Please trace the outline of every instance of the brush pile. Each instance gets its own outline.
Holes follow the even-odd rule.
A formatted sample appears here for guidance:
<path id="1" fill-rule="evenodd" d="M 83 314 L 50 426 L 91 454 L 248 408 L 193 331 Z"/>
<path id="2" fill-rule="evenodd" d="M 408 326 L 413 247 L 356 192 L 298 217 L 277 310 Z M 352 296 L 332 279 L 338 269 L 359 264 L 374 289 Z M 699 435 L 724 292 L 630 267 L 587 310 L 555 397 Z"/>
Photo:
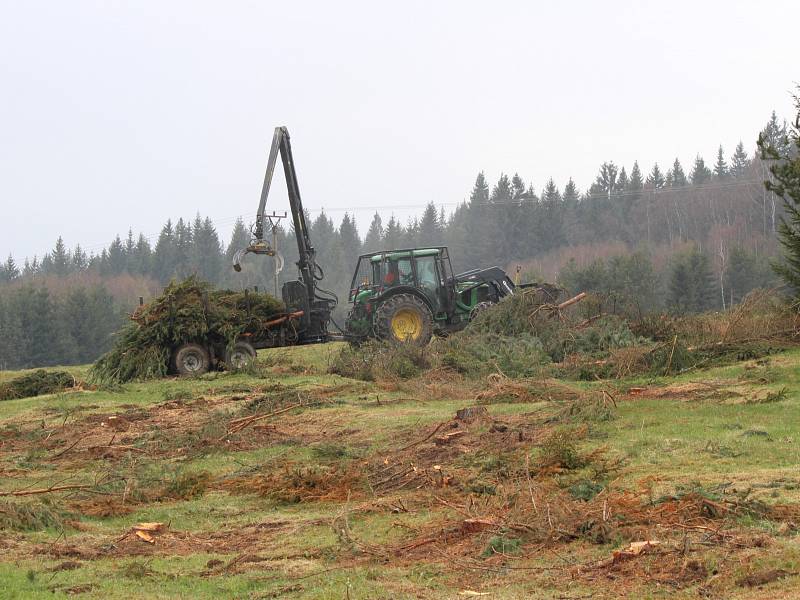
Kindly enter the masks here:
<path id="1" fill-rule="evenodd" d="M 410 348 L 376 342 L 360 349 L 344 349 L 330 370 L 344 376 L 367 380 L 411 379 L 431 369 L 443 369 L 471 379 L 483 379 L 494 374 L 509 378 L 539 378 L 553 377 L 586 380 L 621 378 L 634 375 L 668 376 L 703 368 L 763 357 L 800 344 L 800 314 L 797 307 L 775 291 L 755 290 L 739 304 L 725 311 L 686 315 L 644 314 L 629 309 L 636 303 L 613 302 L 599 294 L 581 294 L 561 303 L 535 287 L 507 297 L 479 313 L 467 328 L 444 339 L 436 339 L 426 348 Z M 606 311 L 612 307 L 620 312 L 614 315 Z"/>
<path id="2" fill-rule="evenodd" d="M 119 333 L 114 348 L 99 359 L 91 369 L 91 378 L 100 383 L 110 384 L 161 377 L 167 375 L 171 353 L 174 348 L 186 342 L 199 342 L 227 346 L 242 334 L 262 331 L 266 323 L 277 314 L 284 310 L 283 304 L 268 294 L 250 294 L 228 290 L 213 290 L 210 284 L 191 277 L 181 282 L 171 282 L 160 296 L 131 315 L 132 322 Z"/>
<path id="3" fill-rule="evenodd" d="M 631 331 L 626 321 L 616 316 L 597 314 L 587 318 L 573 308 L 579 302 L 593 304 L 594 298 L 581 294 L 559 304 L 554 303 L 536 287 L 507 297 L 477 315 L 467 328 L 444 341 L 438 349 L 442 364 L 466 375 L 483 377 L 492 372 L 499 372 L 511 377 L 533 377 L 541 375 L 547 365 L 563 362 L 566 357 L 577 354 L 598 359 L 605 357 L 611 350 L 635 346 L 645 341 Z"/>
<path id="4" fill-rule="evenodd" d="M 64 371 L 47 371 L 42 368 L 33 372 L 13 379 L 5 383 L 0 384 L 0 400 L 8 400 L 31 397 L 59 392 L 76 387 L 77 383 L 75 378 L 70 374 Z"/>

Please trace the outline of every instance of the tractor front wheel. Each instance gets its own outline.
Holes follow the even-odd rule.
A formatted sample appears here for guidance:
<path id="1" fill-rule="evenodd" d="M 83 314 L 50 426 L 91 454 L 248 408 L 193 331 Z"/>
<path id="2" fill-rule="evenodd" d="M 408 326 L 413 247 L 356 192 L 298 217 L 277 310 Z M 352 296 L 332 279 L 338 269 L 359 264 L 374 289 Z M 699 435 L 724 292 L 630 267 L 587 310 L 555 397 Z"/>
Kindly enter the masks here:
<path id="1" fill-rule="evenodd" d="M 430 309 L 420 298 L 410 294 L 398 294 L 382 302 L 376 309 L 374 320 L 375 332 L 380 339 L 396 342 L 411 343 L 422 346 L 428 345 L 433 333 L 433 319 Z"/>

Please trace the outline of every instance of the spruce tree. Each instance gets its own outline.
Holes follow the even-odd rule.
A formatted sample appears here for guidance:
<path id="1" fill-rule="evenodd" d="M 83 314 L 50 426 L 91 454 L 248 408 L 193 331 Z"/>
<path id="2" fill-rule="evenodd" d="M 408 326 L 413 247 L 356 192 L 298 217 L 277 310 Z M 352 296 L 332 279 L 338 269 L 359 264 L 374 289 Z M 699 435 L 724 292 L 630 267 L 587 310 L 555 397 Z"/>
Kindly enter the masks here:
<path id="1" fill-rule="evenodd" d="M 134 256 L 135 250 L 135 242 L 132 230 L 130 227 L 125 242 L 125 251 L 126 263 L 125 270 L 129 273 L 134 273 L 136 269 Z"/>
<path id="2" fill-rule="evenodd" d="M 27 278 L 35 276 L 39 271 L 40 266 L 36 255 L 29 261 L 27 257 L 25 258 L 22 273 L 23 277 Z"/>
<path id="3" fill-rule="evenodd" d="M 512 199 L 517 200 L 521 199 L 525 195 L 526 189 L 525 184 L 523 180 L 518 173 L 515 173 L 511 180 Z"/>
<path id="4" fill-rule="evenodd" d="M 784 250 L 784 262 L 775 264 L 775 270 L 792 289 L 796 297 L 800 298 L 800 93 L 794 97 L 797 114 L 794 128 L 785 134 L 789 142 L 776 147 L 763 132 L 759 137 L 758 144 L 763 159 L 769 161 L 769 170 L 772 176 L 772 180 L 765 181 L 766 188 L 784 200 L 784 214 L 781 218 L 778 228 L 778 238 Z"/>
<path id="5" fill-rule="evenodd" d="M 579 197 L 579 192 L 577 187 L 572 178 L 570 178 L 564 189 L 563 196 L 563 201 L 566 206 L 574 206 L 578 203 Z"/>
<path id="6" fill-rule="evenodd" d="M 442 229 L 439 222 L 439 215 L 433 202 L 429 202 L 426 207 L 420 220 L 419 224 L 417 244 L 421 246 L 437 246 L 443 243 Z"/>
<path id="7" fill-rule="evenodd" d="M 354 221 L 347 212 L 345 213 L 339 227 L 339 234 L 342 244 L 344 264 L 349 268 L 353 268 L 360 253 L 361 249 L 361 241 Z"/>
<path id="8" fill-rule="evenodd" d="M 744 148 L 743 142 L 741 140 L 737 145 L 731 160 L 730 175 L 738 180 L 745 176 L 749 162 L 748 155 Z"/>
<path id="9" fill-rule="evenodd" d="M 728 177 L 729 171 L 727 163 L 724 156 L 723 148 L 720 144 L 718 151 L 718 154 L 716 163 L 714 167 L 714 173 L 717 179 L 721 181 Z"/>
<path id="10" fill-rule="evenodd" d="M 653 189 L 658 190 L 665 187 L 666 181 L 664 174 L 661 171 L 657 163 L 655 163 L 650 173 L 647 178 L 646 182 L 648 185 L 653 187 Z"/>
<path id="11" fill-rule="evenodd" d="M 732 248 L 730 252 L 723 277 L 726 295 L 732 305 L 741 301 L 747 293 L 758 286 L 756 271 L 756 263 L 755 256 L 742 247 L 737 245 Z"/>
<path id="12" fill-rule="evenodd" d="M 630 178 L 627 184 L 626 191 L 631 191 L 636 192 L 642 190 L 644 184 L 641 171 L 637 161 L 635 161 L 632 168 Z"/>
<path id="13" fill-rule="evenodd" d="M 108 251 L 104 248 L 103 248 L 98 258 L 98 271 L 101 277 L 106 277 L 112 275 L 111 270 L 109 264 Z"/>
<path id="14" fill-rule="evenodd" d="M 670 171 L 672 176 L 671 187 L 682 187 L 687 185 L 688 181 L 685 174 L 682 166 L 678 158 L 676 158 Z"/>
<path id="15" fill-rule="evenodd" d="M 172 223 L 169 218 L 161 231 L 155 247 L 153 259 L 153 268 L 155 276 L 162 284 L 166 284 L 175 274 L 177 266 L 177 245 Z M 101 265 L 102 263 L 102 254 L 101 256 Z"/>
<path id="16" fill-rule="evenodd" d="M 126 269 L 127 259 L 125 252 L 125 247 L 119 235 L 117 235 L 114 241 L 109 246 L 107 254 L 108 266 L 109 274 L 114 275 L 120 274 Z"/>
<path id="17" fill-rule="evenodd" d="M 613 161 L 609 161 L 603 163 L 597 176 L 595 182 L 592 186 L 590 192 L 593 195 L 603 195 L 609 197 L 619 189 L 618 177 L 619 171 Z"/>
<path id="18" fill-rule="evenodd" d="M 383 249 L 388 250 L 397 249 L 401 247 L 405 236 L 402 225 L 400 223 L 392 213 L 387 224 L 385 231 L 383 243 Z"/>
<path id="19" fill-rule="evenodd" d="M 78 243 L 73 250 L 72 255 L 70 259 L 71 269 L 74 272 L 79 273 L 87 270 L 89 266 L 89 261 L 87 255 Z"/>
<path id="20" fill-rule="evenodd" d="M 182 218 L 179 218 L 175 225 L 174 233 L 175 237 L 174 270 L 173 275 L 180 279 L 185 278 L 190 272 L 190 264 L 192 252 L 192 227 L 185 222 Z"/>
<path id="21" fill-rule="evenodd" d="M 707 167 L 703 158 L 698 154 L 696 157 L 690 177 L 693 185 L 701 185 L 708 182 L 711 178 L 711 170 Z"/>
<path id="22" fill-rule="evenodd" d="M 764 141 L 759 143 L 759 147 L 763 146 L 773 148 L 778 156 L 786 156 L 789 152 L 791 145 L 788 129 L 786 122 L 779 122 L 775 111 L 773 110 L 770 118 L 760 134 L 759 139 Z"/>
<path id="23" fill-rule="evenodd" d="M 402 240 L 400 246 L 401 248 L 410 248 L 418 245 L 418 242 L 420 227 L 419 219 L 417 217 L 409 218 L 403 232 Z"/>
<path id="24" fill-rule="evenodd" d="M 552 178 L 550 178 L 542 191 L 541 206 L 541 224 L 539 231 L 542 238 L 539 245 L 545 250 L 549 250 L 561 246 L 564 242 L 562 197 L 557 187 Z"/>
<path id="25" fill-rule="evenodd" d="M 46 274 L 53 274 L 53 261 L 51 253 L 47 253 L 43 256 L 39 266 L 39 272 Z"/>
<path id="26" fill-rule="evenodd" d="M 20 271 L 16 264 L 15 260 L 10 253 L 4 267 L 4 269 L 6 280 L 10 282 L 16 280 L 20 275 Z"/>
<path id="27" fill-rule="evenodd" d="M 383 243 L 384 229 L 380 215 L 376 212 L 374 215 L 364 240 L 363 252 L 365 253 L 378 251 L 382 249 Z"/>
<path id="28" fill-rule="evenodd" d="M 689 251 L 678 255 L 673 260 L 669 280 L 669 293 L 670 305 L 679 312 L 701 312 L 713 308 L 716 304 L 716 285 L 709 258 L 696 247 Z"/>
<path id="29" fill-rule="evenodd" d="M 465 255 L 470 242 L 467 230 L 467 224 L 469 216 L 469 210 L 466 202 L 462 202 L 452 214 L 444 231 L 445 244 L 449 247 L 451 260 L 454 269 L 458 272 L 466 269 Z"/>
<path id="30" fill-rule="evenodd" d="M 687 262 L 683 256 L 678 256 L 673 261 L 670 273 L 668 286 L 669 298 L 669 303 L 672 308 L 678 312 L 688 312 L 690 303 L 689 292 L 691 288 L 690 277 Z"/>
<path id="31" fill-rule="evenodd" d="M 688 262 L 689 271 L 691 275 L 692 287 L 690 296 L 691 306 L 692 310 L 699 312 L 711 309 L 715 307 L 718 295 L 715 290 L 716 284 L 709 257 L 698 249 L 689 253 Z"/>
<path id="32" fill-rule="evenodd" d="M 69 258 L 69 254 L 64 243 L 63 239 L 60 235 L 57 240 L 56 245 L 50 255 L 52 262 L 51 272 L 56 275 L 62 277 L 67 275 L 70 269 Z"/>
<path id="33" fill-rule="evenodd" d="M 216 284 L 220 281 L 222 274 L 222 262 L 223 256 L 219 237 L 213 224 L 209 218 L 201 219 L 198 213 L 192 227 L 191 240 L 191 247 L 189 257 L 189 272 L 197 274 L 203 280 Z"/>
<path id="34" fill-rule="evenodd" d="M 466 221 L 467 237 L 470 241 L 469 245 L 464 248 L 464 254 L 463 258 L 464 264 L 471 268 L 481 257 L 486 257 L 490 250 L 490 238 L 492 234 L 485 225 L 488 218 L 490 189 L 483 172 L 479 172 L 471 191 L 467 207 L 467 216 Z"/>
<path id="35" fill-rule="evenodd" d="M 241 217 L 238 217 L 235 222 L 231 235 L 230 241 L 225 252 L 226 262 L 230 265 L 236 252 L 247 247 L 250 243 L 250 234 L 245 226 Z"/>
<path id="36" fill-rule="evenodd" d="M 140 233 L 131 255 L 128 259 L 129 270 L 132 274 L 141 275 L 149 275 L 152 270 L 152 251 L 149 242 L 145 236 Z"/>
<path id="37" fill-rule="evenodd" d="M 626 171 L 625 167 L 623 166 L 620 171 L 617 181 L 617 190 L 624 190 L 628 188 L 629 182 L 629 178 Z"/>
<path id="38" fill-rule="evenodd" d="M 486 214 L 487 220 L 482 227 L 486 231 L 488 251 L 485 255 L 479 257 L 482 262 L 488 262 L 492 264 L 501 264 L 511 258 L 517 241 L 513 233 L 515 225 L 518 221 L 519 207 L 514 201 L 511 181 L 507 175 L 502 174 L 493 188 L 489 200 L 489 210 Z"/>
<path id="39" fill-rule="evenodd" d="M 24 331 L 18 313 L 10 297 L 0 295 L 0 371 L 20 368 L 25 366 L 23 360 L 29 353 L 29 338 Z"/>

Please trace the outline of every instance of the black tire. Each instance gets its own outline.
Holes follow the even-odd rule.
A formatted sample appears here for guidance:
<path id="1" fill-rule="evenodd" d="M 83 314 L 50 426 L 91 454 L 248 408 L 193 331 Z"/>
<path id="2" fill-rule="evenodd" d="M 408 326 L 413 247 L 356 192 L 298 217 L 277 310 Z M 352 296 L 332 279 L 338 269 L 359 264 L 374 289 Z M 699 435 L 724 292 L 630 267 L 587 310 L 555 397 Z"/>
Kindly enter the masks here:
<path id="1" fill-rule="evenodd" d="M 233 371 L 242 369 L 252 364 L 256 357 L 256 350 L 250 343 L 243 341 L 238 341 L 231 347 L 225 349 L 225 364 L 227 369 Z"/>
<path id="2" fill-rule="evenodd" d="M 376 336 L 380 339 L 400 343 L 411 343 L 422 346 L 427 345 L 430 341 L 433 334 L 433 317 L 429 308 L 421 299 L 411 294 L 397 294 L 389 298 L 380 304 L 375 311 L 374 328 Z"/>
<path id="3" fill-rule="evenodd" d="M 192 343 L 188 343 L 179 347 L 175 352 L 173 356 L 173 365 L 175 372 L 182 376 L 195 376 L 203 374 L 209 370 L 210 364 L 210 356 L 208 350 L 204 347 L 198 344 Z"/>

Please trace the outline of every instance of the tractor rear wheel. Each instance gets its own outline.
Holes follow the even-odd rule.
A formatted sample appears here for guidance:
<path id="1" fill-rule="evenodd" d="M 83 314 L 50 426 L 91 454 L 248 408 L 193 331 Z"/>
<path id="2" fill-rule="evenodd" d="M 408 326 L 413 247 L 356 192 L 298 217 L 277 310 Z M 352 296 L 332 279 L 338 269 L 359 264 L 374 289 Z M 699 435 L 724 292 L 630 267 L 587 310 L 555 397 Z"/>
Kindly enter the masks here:
<path id="1" fill-rule="evenodd" d="M 397 294 L 384 301 L 377 307 L 374 318 L 375 332 L 378 338 L 394 342 L 412 343 L 418 345 L 423 346 L 428 344 L 433 334 L 433 318 L 430 309 L 420 298 L 410 294 Z"/>
<path id="2" fill-rule="evenodd" d="M 179 347 L 174 354 L 173 359 L 174 370 L 180 375 L 185 376 L 196 376 L 208 372 L 210 365 L 210 356 L 208 350 L 204 347 L 198 344 L 192 343 L 188 343 Z"/>

